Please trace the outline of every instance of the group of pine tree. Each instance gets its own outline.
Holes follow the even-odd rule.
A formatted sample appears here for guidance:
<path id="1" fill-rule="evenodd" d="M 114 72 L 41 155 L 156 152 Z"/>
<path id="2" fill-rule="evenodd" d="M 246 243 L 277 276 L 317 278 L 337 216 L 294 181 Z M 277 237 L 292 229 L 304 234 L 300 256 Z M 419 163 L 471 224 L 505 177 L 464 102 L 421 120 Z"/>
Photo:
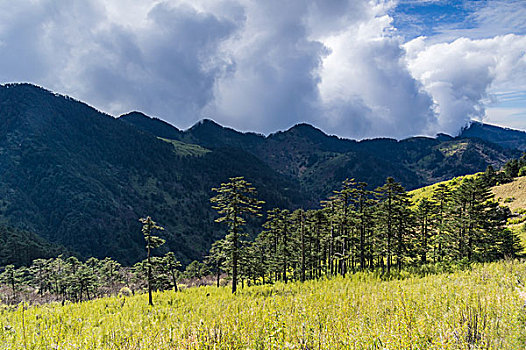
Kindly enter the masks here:
<path id="1" fill-rule="evenodd" d="M 344 275 L 365 270 L 378 270 L 389 275 L 394 268 L 398 272 L 405 266 L 419 266 L 431 263 L 474 262 L 485 262 L 516 256 L 521 250 L 518 237 L 505 226 L 511 213 L 507 207 L 500 206 L 489 189 L 496 175 L 490 169 L 485 173 L 476 177 L 465 178 L 458 187 L 453 189 L 445 183 L 438 185 L 429 199 L 425 198 L 414 204 L 401 184 L 388 177 L 385 184 L 373 191 L 367 189 L 367 184 L 349 179 L 343 181 L 341 189 L 322 203 L 320 210 L 291 210 L 275 208 L 268 211 L 262 230 L 254 240 L 246 240 L 242 228 L 248 214 L 259 215 L 262 202 L 255 199 L 255 189 L 241 177 L 231 178 L 229 183 L 222 184 L 218 195 L 211 199 L 222 216 L 216 221 L 228 223 L 228 235 L 214 244 L 208 257 L 218 277 L 223 270 L 232 276 L 232 292 L 236 291 L 238 280 L 254 283 L 270 283 L 277 281 L 316 279 L 325 276 Z"/>
<path id="2" fill-rule="evenodd" d="M 464 178 L 456 187 L 447 182 L 437 185 L 430 197 L 414 202 L 400 183 L 389 177 L 383 186 L 370 190 L 366 183 L 348 179 L 342 182 L 340 189 L 321 203 L 319 209 L 293 211 L 277 208 L 262 212 L 263 201 L 258 200 L 256 189 L 242 177 L 235 177 L 215 188 L 211 203 L 218 215 L 216 222 L 221 223 L 227 231 L 226 236 L 213 244 L 204 262 L 192 262 L 183 274 L 180 270 L 180 263 L 172 251 L 162 256 L 155 255 L 155 249 L 164 243 L 163 239 L 153 234 L 164 229 L 148 217 L 140 219 L 146 244 L 146 258 L 132 267 L 124 267 L 110 258 L 101 259 L 89 258 L 84 262 L 73 256 L 34 260 L 29 267 L 8 265 L 4 267 L 0 277 L 5 295 L 0 295 L 1 301 L 15 302 L 20 299 L 17 294 L 26 287 L 34 288 L 41 295 L 52 295 L 57 300 L 86 300 L 124 290 L 128 293 L 147 290 L 152 305 L 152 290 L 177 289 L 178 279 L 213 275 L 218 287 L 221 277 L 228 276 L 234 294 L 240 285 L 273 283 L 279 281 L 317 279 L 369 270 L 389 276 L 407 267 L 419 267 L 476 262 L 487 262 L 518 255 L 521 250 L 517 234 L 506 228 L 506 223 L 511 214 L 509 209 L 498 204 L 490 189 L 494 184 L 506 182 L 514 177 L 526 175 L 526 157 L 508 162 L 501 172 L 490 167 L 480 175 Z M 263 224 L 255 238 L 247 234 L 247 222 Z"/>

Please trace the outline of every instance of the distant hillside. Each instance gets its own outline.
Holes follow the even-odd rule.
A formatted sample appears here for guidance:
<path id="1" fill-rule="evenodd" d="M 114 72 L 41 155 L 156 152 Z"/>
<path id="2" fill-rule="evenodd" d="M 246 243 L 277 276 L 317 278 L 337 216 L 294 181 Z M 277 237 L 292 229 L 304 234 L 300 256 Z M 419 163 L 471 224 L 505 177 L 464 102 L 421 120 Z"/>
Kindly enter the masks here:
<path id="1" fill-rule="evenodd" d="M 495 126 L 474 121 L 466 128 L 462 130 L 460 137 L 466 138 L 479 138 L 499 145 L 508 149 L 518 149 L 522 151 L 526 151 L 526 132 L 512 129 Z"/>
<path id="2" fill-rule="evenodd" d="M 516 178 L 514 181 L 504 184 L 493 187 L 492 191 L 495 195 L 501 205 L 508 206 L 511 210 L 515 212 L 520 209 L 526 210 L 526 176 Z"/>
<path id="3" fill-rule="evenodd" d="M 514 179 L 510 182 L 494 186 L 490 189 L 501 206 L 507 207 L 514 213 L 522 212 L 520 214 L 526 214 L 526 176 L 522 176 Z M 424 198 L 429 199 L 431 198 L 436 188 L 441 184 L 447 184 L 452 191 L 459 186 L 464 179 L 474 177 L 483 173 L 478 173 L 469 175 L 461 176 L 455 178 L 419 188 L 411 191 L 409 193 L 414 203 L 416 203 Z"/>
<path id="4" fill-rule="evenodd" d="M 50 243 L 36 234 L 23 230 L 18 229 L 13 227 L 0 224 L 0 266 L 4 266 L 8 264 L 23 265 L 29 265 L 34 259 L 41 258 L 48 258 L 55 257 L 61 254 L 71 255 L 72 252 L 59 245 Z"/>
<path id="5" fill-rule="evenodd" d="M 452 190 L 456 189 L 457 187 L 461 185 L 462 181 L 467 178 L 471 178 L 476 176 L 481 173 L 473 174 L 463 176 L 459 176 L 449 180 L 439 182 L 410 191 L 409 190 L 409 194 L 414 204 L 416 204 L 423 199 L 431 199 L 436 189 L 441 185 L 446 185 Z"/>
<path id="6" fill-rule="evenodd" d="M 309 205 L 313 205 L 337 188 L 345 178 L 350 177 L 369 183 L 371 188 L 382 185 L 386 177 L 392 176 L 403 183 L 406 188 L 411 189 L 458 176 L 484 170 L 489 164 L 499 169 L 509 158 L 519 156 L 520 151 L 507 149 L 481 139 L 460 137 L 454 138 L 443 135 L 436 138 L 414 137 L 399 141 L 387 138 L 357 141 L 327 135 L 320 130 L 308 124 L 299 124 L 285 131 L 278 132 L 267 136 L 251 133 L 243 133 L 223 127 L 211 120 L 205 119 L 186 131 L 181 132 L 173 126 L 173 133 L 177 140 L 198 145 L 211 149 L 225 147 L 237 148 L 252 153 L 276 171 L 299 182 L 303 190 L 313 200 Z M 143 130 L 152 132 L 153 127 L 146 126 L 152 119 L 144 115 L 142 123 L 130 122 Z M 130 123 L 129 117 L 125 115 L 119 119 Z"/>

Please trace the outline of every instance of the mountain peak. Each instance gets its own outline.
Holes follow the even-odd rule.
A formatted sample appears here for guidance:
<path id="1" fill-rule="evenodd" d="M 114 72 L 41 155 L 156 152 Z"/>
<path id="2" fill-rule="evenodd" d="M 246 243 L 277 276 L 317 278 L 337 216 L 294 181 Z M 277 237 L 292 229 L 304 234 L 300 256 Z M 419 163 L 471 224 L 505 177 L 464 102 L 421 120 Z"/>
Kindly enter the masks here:
<path id="1" fill-rule="evenodd" d="M 439 141 L 449 141 L 454 139 L 451 135 L 444 133 L 439 133 L 436 135 L 436 139 Z"/>
<path id="2" fill-rule="evenodd" d="M 120 119 L 136 118 L 147 119 L 158 119 L 153 117 L 148 116 L 142 112 L 138 111 L 132 111 L 117 117 Z"/>
<path id="3" fill-rule="evenodd" d="M 189 131 L 201 128 L 205 128 L 224 129 L 228 129 L 219 124 L 213 120 L 208 118 L 205 118 L 200 120 L 193 125 L 187 130 Z"/>
<path id="4" fill-rule="evenodd" d="M 286 132 L 290 132 L 299 133 L 305 135 L 311 135 L 309 136 L 315 135 L 319 135 L 328 136 L 328 135 L 318 128 L 317 128 L 310 124 L 306 123 L 298 123 L 292 127 L 287 130 Z"/>
<path id="5" fill-rule="evenodd" d="M 34 84 L 28 83 L 7 83 L 3 84 L 0 84 L 0 88 L 7 89 L 16 89 L 27 88 L 40 90 L 48 92 L 50 92 L 50 91 L 42 87 L 38 86 Z"/>
<path id="6" fill-rule="evenodd" d="M 0 84 L 0 91 L 7 93 L 14 93 L 19 95 L 17 96 L 26 97 L 24 93 L 33 93 L 39 96 L 52 96 L 61 98 L 65 100 L 78 102 L 83 104 L 85 104 L 69 96 L 54 92 L 43 87 L 30 83 L 6 83 L 4 84 Z"/>
<path id="7" fill-rule="evenodd" d="M 250 132 L 246 133 L 235 130 L 229 127 L 223 126 L 211 119 L 206 118 L 199 121 L 190 128 L 184 132 L 188 141 L 199 144 L 205 147 L 222 147 L 226 146 L 231 147 L 237 147 L 242 149 L 246 149 L 251 145 L 261 142 L 265 139 L 264 136 Z"/>
<path id="8" fill-rule="evenodd" d="M 126 114 L 120 116 L 118 119 L 129 124 L 133 125 L 138 128 L 142 130 L 150 133 L 154 135 L 162 138 L 178 140 L 181 138 L 182 132 L 178 129 L 172 125 L 158 118 L 148 116 L 141 112 L 137 111 L 133 111 Z"/>

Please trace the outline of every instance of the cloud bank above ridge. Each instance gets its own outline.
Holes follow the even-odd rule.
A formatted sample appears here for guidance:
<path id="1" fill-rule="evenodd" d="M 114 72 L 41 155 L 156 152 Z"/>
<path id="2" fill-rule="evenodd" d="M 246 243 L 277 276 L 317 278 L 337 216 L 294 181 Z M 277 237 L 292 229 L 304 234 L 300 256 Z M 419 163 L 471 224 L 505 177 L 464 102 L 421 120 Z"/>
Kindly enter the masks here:
<path id="1" fill-rule="evenodd" d="M 246 0 L 140 1 L 24 0 L 0 3 L 0 82 L 29 81 L 77 98 L 111 114 L 117 115 L 135 109 L 157 116 L 184 129 L 204 117 L 210 117 L 220 123 L 238 129 L 268 133 L 287 128 L 299 122 L 310 122 L 329 133 L 356 138 L 387 136 L 399 138 L 415 135 L 433 135 L 440 131 L 454 134 L 471 118 L 484 118 L 488 101 L 495 101 L 500 94 L 523 89 L 526 76 L 526 37 L 519 19 L 515 19 L 517 32 L 513 34 L 491 22 L 491 13 L 521 13 L 526 7 L 522 2 L 506 2 L 506 9 L 491 0 L 487 6 L 473 9 L 467 17 L 476 25 L 459 28 L 442 26 L 434 36 L 404 39 L 404 29 L 395 27 L 398 6 L 402 4 L 394 1 L 332 0 L 250 1 Z"/>

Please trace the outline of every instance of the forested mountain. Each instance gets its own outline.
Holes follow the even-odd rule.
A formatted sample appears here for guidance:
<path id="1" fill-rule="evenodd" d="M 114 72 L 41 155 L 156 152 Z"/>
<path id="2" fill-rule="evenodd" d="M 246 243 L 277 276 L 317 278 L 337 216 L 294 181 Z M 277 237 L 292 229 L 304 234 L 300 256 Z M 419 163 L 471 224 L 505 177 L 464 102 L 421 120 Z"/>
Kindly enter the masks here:
<path id="1" fill-rule="evenodd" d="M 302 124 L 285 131 L 265 136 L 253 133 L 242 133 L 221 126 L 205 119 L 184 132 L 162 121 L 134 112 L 117 119 L 96 110 L 83 103 L 28 84 L 0 85 L 0 223 L 12 226 L 41 237 L 41 246 L 59 244 L 81 256 L 113 257 L 126 264 L 144 259 L 144 243 L 138 219 L 149 215 L 166 228 L 161 235 L 168 241 L 158 253 L 173 250 L 184 264 L 205 254 L 212 242 L 224 235 L 224 229 L 213 222 L 215 214 L 210 207 L 211 188 L 235 176 L 245 176 L 257 189 L 259 198 L 266 202 L 264 210 L 274 207 L 294 209 L 315 207 L 347 177 L 369 182 L 371 190 L 384 183 L 386 176 L 393 176 L 408 189 L 458 175 L 484 170 L 487 165 L 500 166 L 508 159 L 520 155 L 519 151 L 506 149 L 480 139 L 458 138 L 412 138 L 400 141 L 385 139 L 354 141 L 327 135 L 310 125 Z"/>
<path id="2" fill-rule="evenodd" d="M 303 190 L 312 201 L 313 205 L 336 188 L 345 178 L 352 177 L 366 182 L 373 188 L 382 185 L 388 176 L 393 176 L 408 189 L 412 189 L 457 176 L 484 170 L 489 164 L 498 169 L 510 158 L 520 156 L 520 152 L 513 149 L 506 149 L 480 138 L 458 137 L 454 138 L 443 135 L 436 138 L 414 137 L 398 141 L 386 138 L 357 141 L 327 135 L 320 130 L 308 124 L 299 124 L 286 131 L 277 132 L 266 137 L 258 134 L 238 132 L 232 129 L 223 127 L 211 120 L 205 119 L 184 132 L 173 127 L 172 135 L 179 141 L 197 144 L 210 149 L 227 146 L 248 151 L 263 161 L 276 171 L 299 182 Z M 125 115 L 119 119 L 134 125 L 140 129 L 159 136 L 150 125 L 158 121 L 144 115 L 136 119 Z"/>
<path id="3" fill-rule="evenodd" d="M 461 137 L 478 138 L 498 144 L 504 148 L 513 149 L 518 149 L 524 151 L 526 150 L 526 132 L 522 131 L 485 124 L 478 122 L 472 122 L 469 126 L 463 129 L 460 135 Z"/>

